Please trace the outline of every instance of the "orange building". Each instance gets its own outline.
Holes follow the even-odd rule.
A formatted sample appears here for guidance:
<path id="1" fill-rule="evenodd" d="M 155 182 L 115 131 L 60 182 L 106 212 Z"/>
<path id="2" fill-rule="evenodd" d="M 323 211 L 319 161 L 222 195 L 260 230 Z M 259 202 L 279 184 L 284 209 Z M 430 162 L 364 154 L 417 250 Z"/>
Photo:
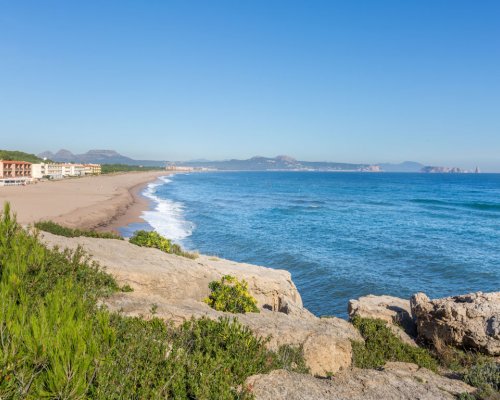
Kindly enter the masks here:
<path id="1" fill-rule="evenodd" d="M 12 185 L 25 184 L 31 182 L 32 174 L 31 167 L 31 163 L 22 161 L 4 160 L 0 160 L 0 185 Z"/>

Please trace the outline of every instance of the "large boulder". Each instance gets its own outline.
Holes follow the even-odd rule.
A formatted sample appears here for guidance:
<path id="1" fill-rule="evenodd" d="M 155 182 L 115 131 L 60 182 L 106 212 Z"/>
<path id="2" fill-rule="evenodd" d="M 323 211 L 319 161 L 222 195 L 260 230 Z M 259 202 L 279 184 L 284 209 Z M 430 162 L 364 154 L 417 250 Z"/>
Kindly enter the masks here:
<path id="1" fill-rule="evenodd" d="M 42 240 L 48 245 L 74 249 L 80 246 L 113 275 L 120 284 L 129 284 L 134 290 L 129 293 L 116 293 L 104 302 L 111 311 L 121 311 L 126 315 L 148 317 L 154 315 L 177 324 L 189 319 L 204 317 L 215 319 L 222 317 L 236 318 L 260 337 L 269 338 L 266 346 L 276 351 L 281 345 L 302 346 L 307 366 L 314 375 L 325 376 L 350 367 L 352 358 L 351 340 L 363 341 L 358 331 L 346 321 L 338 318 L 318 318 L 303 307 L 301 297 L 288 272 L 201 255 L 195 260 L 164 253 L 159 250 L 139 247 L 125 241 L 89 238 L 69 238 L 43 233 Z M 228 274 L 246 280 L 251 294 L 257 299 L 260 313 L 234 314 L 215 311 L 202 301 L 210 292 L 208 286 L 209 282 Z"/>
<path id="2" fill-rule="evenodd" d="M 347 370 L 342 372 L 330 379 L 318 379 L 311 376 L 282 370 L 274 371 L 268 374 L 251 376 L 245 381 L 245 387 L 254 395 L 256 400 L 398 400 L 451 400 L 461 393 L 474 393 L 474 388 L 460 381 L 440 376 L 426 369 L 413 364 L 394 362 L 387 364 L 382 370 L 358 369 Z"/>
<path id="3" fill-rule="evenodd" d="M 431 300 L 423 293 L 416 293 L 411 300 L 411 310 L 416 321 L 419 338 L 429 341 L 433 341 L 437 338 L 450 345 L 477 350 L 493 356 L 500 355 L 500 292 L 486 293 L 478 292 L 464 295 L 449 297 L 441 299 Z"/>
<path id="4" fill-rule="evenodd" d="M 350 300 L 348 306 L 348 314 L 351 319 L 357 316 L 364 318 L 380 319 L 386 322 L 393 333 L 406 343 L 416 347 L 416 344 L 413 338 L 416 336 L 416 326 L 411 314 L 410 301 L 396 297 L 384 295 L 367 295 L 354 300 Z"/>

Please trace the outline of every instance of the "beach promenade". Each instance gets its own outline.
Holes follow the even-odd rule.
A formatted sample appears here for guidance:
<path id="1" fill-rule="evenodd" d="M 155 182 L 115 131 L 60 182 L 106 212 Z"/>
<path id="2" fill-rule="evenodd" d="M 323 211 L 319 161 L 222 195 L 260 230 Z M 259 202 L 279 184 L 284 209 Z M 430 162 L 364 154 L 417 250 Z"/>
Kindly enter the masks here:
<path id="1" fill-rule="evenodd" d="M 23 224 L 29 224 L 40 220 L 49 219 L 72 228 L 95 229 L 115 229 L 133 222 L 137 222 L 142 211 L 146 209 L 148 205 L 147 200 L 140 195 L 141 189 L 148 183 L 161 176 L 169 175 L 167 171 L 147 171 L 85 177 L 55 181 L 49 181 L 27 186 L 0 187 L 0 203 L 10 202 L 13 210 L 17 215 L 18 221 Z"/>

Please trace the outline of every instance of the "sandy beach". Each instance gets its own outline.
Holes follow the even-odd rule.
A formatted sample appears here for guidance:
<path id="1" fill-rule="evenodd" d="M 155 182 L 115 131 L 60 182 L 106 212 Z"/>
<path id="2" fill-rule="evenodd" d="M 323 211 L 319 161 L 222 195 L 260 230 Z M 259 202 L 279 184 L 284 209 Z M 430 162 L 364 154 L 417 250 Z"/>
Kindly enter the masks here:
<path id="1" fill-rule="evenodd" d="M 43 182 L 27 186 L 14 186 L 0 187 L 0 203 L 10 202 L 12 208 L 17 214 L 18 221 L 23 224 L 29 224 L 41 220 L 49 219 L 61 224 L 72 228 L 93 229 L 115 229 L 133 222 L 140 222 L 140 213 L 148 207 L 148 202 L 140 193 L 145 186 L 150 182 L 161 176 L 169 175 L 167 171 L 148 171 L 86 177 Z"/>

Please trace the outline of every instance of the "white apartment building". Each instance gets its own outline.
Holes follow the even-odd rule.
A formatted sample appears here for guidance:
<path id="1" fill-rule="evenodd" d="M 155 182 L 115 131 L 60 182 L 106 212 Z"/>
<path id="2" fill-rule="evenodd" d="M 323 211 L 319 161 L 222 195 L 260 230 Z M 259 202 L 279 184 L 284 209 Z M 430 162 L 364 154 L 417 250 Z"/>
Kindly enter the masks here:
<path id="1" fill-rule="evenodd" d="M 36 179 L 40 179 L 46 177 L 50 179 L 61 179 L 67 176 L 85 176 L 85 166 L 81 164 L 71 164 L 49 163 L 40 163 L 38 164 L 33 164 L 32 169 L 32 176 Z"/>

